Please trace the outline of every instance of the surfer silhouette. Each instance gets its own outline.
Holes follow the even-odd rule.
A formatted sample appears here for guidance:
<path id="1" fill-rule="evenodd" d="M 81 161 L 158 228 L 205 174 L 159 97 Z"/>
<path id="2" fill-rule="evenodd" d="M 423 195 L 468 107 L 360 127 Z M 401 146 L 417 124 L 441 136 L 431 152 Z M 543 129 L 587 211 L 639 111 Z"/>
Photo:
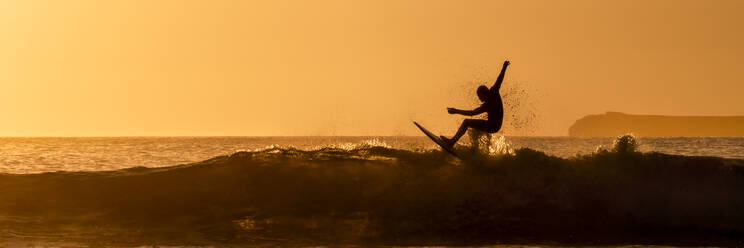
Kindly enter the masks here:
<path id="1" fill-rule="evenodd" d="M 486 86 L 482 85 L 477 88 L 477 97 L 484 103 L 480 106 L 472 110 L 464 110 L 453 108 L 447 108 L 448 114 L 458 114 L 468 116 L 473 116 L 484 113 L 487 113 L 487 120 L 479 119 L 465 119 L 462 123 L 455 135 L 451 138 L 447 138 L 444 136 L 440 136 L 440 137 L 448 147 L 453 147 L 456 143 L 466 132 L 468 128 L 472 128 L 489 133 L 494 133 L 499 131 L 502 127 L 503 113 L 503 105 L 501 96 L 499 90 L 503 81 L 507 67 L 510 65 L 510 61 L 505 61 L 501 71 L 494 84 L 490 89 Z"/>

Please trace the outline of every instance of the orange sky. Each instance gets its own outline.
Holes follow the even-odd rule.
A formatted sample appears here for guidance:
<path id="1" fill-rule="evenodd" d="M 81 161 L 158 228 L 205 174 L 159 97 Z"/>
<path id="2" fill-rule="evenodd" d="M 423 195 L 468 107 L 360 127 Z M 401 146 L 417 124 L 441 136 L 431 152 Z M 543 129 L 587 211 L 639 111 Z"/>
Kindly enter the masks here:
<path id="1" fill-rule="evenodd" d="M 566 135 L 568 126 L 584 115 L 601 113 L 608 110 L 642 114 L 699 115 L 744 115 L 741 97 L 744 87 L 744 14 L 744 1 L 304 1 L 187 1 L 183 0 L 81 1 L 30 1 L 2 1 L 0 10 L 0 136 L 267 135 L 420 135 L 410 121 L 415 119 L 436 132 L 451 135 L 463 117 L 446 114 L 445 107 L 475 107 L 475 89 L 482 80 L 492 84 L 504 59 L 513 61 L 503 86 L 528 92 L 517 96 L 523 104 L 517 118 L 532 112 L 537 116 L 531 127 L 506 131 L 508 135 Z"/>

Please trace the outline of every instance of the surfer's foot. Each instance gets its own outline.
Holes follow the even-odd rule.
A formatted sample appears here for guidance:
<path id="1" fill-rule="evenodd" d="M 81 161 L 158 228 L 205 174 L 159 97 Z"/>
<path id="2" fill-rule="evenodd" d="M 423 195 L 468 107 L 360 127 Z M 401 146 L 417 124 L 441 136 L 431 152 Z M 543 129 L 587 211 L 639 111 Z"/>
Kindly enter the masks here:
<path id="1" fill-rule="evenodd" d="M 440 135 L 441 140 L 442 139 L 446 146 L 451 147 L 455 146 L 454 145 L 454 140 L 444 137 L 446 136 Z"/>

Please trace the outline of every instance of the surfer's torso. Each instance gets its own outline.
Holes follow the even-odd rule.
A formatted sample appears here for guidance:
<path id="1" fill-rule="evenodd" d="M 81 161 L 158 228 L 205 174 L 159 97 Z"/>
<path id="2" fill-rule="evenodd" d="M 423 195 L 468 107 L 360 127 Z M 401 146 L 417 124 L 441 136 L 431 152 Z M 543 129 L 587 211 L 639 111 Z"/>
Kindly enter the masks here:
<path id="1" fill-rule="evenodd" d="M 503 105 L 501 96 L 499 92 L 496 91 L 491 94 L 491 97 L 486 100 L 479 108 L 483 109 L 487 114 L 488 121 L 487 122 L 490 130 L 485 130 L 483 131 L 498 130 L 501 128 L 503 117 Z"/>

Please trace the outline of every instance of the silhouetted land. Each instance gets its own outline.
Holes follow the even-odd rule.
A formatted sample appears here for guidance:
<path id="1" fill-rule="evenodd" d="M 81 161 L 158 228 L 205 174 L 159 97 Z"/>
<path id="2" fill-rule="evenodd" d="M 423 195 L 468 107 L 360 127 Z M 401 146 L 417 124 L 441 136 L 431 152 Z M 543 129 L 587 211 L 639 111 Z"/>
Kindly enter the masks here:
<path id="1" fill-rule="evenodd" d="M 576 137 L 609 137 L 616 136 L 628 133 L 632 133 L 637 136 L 656 137 L 728 137 L 732 136 L 737 137 L 744 136 L 744 116 L 674 116 L 652 115 L 633 115 L 616 112 L 606 112 L 608 113 L 597 115 L 588 115 L 576 121 L 569 129 L 569 136 Z"/>

